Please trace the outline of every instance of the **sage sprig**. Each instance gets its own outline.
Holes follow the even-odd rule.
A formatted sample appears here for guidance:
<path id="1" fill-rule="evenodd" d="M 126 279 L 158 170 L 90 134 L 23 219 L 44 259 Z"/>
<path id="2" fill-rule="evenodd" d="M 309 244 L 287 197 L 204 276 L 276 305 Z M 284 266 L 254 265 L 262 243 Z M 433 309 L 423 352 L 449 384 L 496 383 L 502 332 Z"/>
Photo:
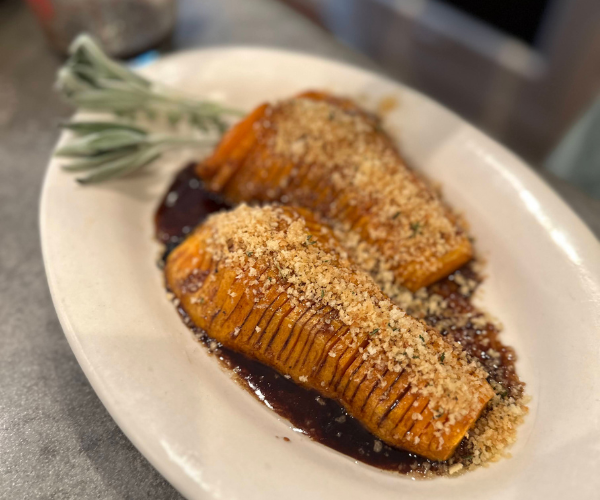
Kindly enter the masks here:
<path id="1" fill-rule="evenodd" d="M 175 148 L 186 147 L 204 147 L 213 143 L 207 139 L 188 136 L 157 133 L 150 133 L 143 128 L 118 122 L 89 121 L 64 123 L 63 127 L 73 132 L 73 137 L 64 145 L 55 151 L 56 156 L 72 159 L 69 163 L 63 165 L 63 169 L 72 172 L 90 172 L 86 175 L 76 179 L 82 184 L 90 184 L 120 177 L 135 171 L 151 163 L 167 151 Z"/>
<path id="2" fill-rule="evenodd" d="M 174 124 L 185 118 L 194 127 L 204 131 L 216 130 L 221 133 L 227 128 L 226 117 L 240 116 L 242 113 L 213 102 L 194 99 L 157 85 L 107 56 L 100 47 L 89 35 L 83 34 L 76 38 L 70 48 L 70 57 L 57 74 L 57 88 L 65 97 L 81 109 L 114 113 L 118 115 L 134 118 L 141 114 L 152 120 L 161 114 Z"/>
<path id="3" fill-rule="evenodd" d="M 84 121 L 67 123 L 63 127 L 74 133 L 67 143 L 55 152 L 56 156 L 68 158 L 72 161 L 62 166 L 66 171 L 87 173 L 76 179 L 83 184 L 96 183 L 126 175 L 151 163 L 167 151 L 175 148 L 209 146 L 226 129 L 228 119 L 243 113 L 212 102 L 190 98 L 167 88 L 161 87 L 107 56 L 90 36 L 85 34 L 79 36 L 71 45 L 69 59 L 58 72 L 56 85 L 59 91 L 79 109 L 95 112 L 107 112 L 131 119 L 142 117 L 152 120 L 162 115 L 173 125 L 184 119 L 194 128 L 201 130 L 203 137 L 158 133 L 152 133 L 140 126 L 116 121 Z"/>

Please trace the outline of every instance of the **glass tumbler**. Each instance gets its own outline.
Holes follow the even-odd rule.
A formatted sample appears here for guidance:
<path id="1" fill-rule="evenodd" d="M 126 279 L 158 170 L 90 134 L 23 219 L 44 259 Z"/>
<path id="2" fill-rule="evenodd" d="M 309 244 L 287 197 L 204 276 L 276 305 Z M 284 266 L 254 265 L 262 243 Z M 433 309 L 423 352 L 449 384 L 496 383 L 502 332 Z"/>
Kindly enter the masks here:
<path id="1" fill-rule="evenodd" d="M 138 54 L 163 42 L 171 35 L 175 23 L 176 11 L 176 0 L 27 0 L 40 22 L 51 45 L 60 52 L 66 53 L 70 44 L 77 35 L 83 32 L 87 32 L 96 38 L 110 55 L 118 57 L 126 57 Z"/>

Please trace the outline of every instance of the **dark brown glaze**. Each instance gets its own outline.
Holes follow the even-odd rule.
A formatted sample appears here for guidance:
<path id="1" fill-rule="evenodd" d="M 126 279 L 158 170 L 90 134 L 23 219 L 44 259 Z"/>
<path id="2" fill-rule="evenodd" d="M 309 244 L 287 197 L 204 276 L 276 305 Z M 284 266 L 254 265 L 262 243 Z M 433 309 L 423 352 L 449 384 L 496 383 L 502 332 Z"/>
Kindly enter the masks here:
<path id="1" fill-rule="evenodd" d="M 227 369 L 232 371 L 242 386 L 279 415 L 290 421 L 296 431 L 308 435 L 314 440 L 359 461 L 381 469 L 394 471 L 419 477 L 429 474 L 442 475 L 448 472 L 447 462 L 435 462 L 405 451 L 387 446 L 370 433 L 337 402 L 320 396 L 317 392 L 300 387 L 271 368 L 223 347 L 193 325 L 183 310 L 178 309 L 185 323 Z M 193 166 L 188 166 L 179 173 L 163 199 L 155 218 L 157 239 L 166 245 L 165 257 L 199 223 L 211 213 L 229 207 L 226 203 L 202 189 L 202 183 L 193 172 Z M 479 330 L 469 323 L 461 327 L 452 327 L 442 330 L 442 334 L 462 344 L 467 351 L 482 361 L 493 378 L 501 382 L 513 394 L 521 394 L 523 387 L 516 374 L 514 365 L 516 358 L 513 350 L 500 342 L 497 331 L 491 324 Z M 468 298 L 460 294 L 455 279 L 459 273 L 470 279 L 481 280 L 468 265 L 433 286 L 429 289 L 447 299 L 451 308 L 458 312 L 476 311 Z M 464 441 L 456 451 L 454 457 L 468 461 L 469 452 Z M 490 347 L 501 353 L 499 360 L 493 360 L 486 354 Z M 434 327 L 442 318 L 435 316 L 429 316 L 423 319 Z"/>
<path id="2" fill-rule="evenodd" d="M 231 207 L 217 196 L 203 189 L 203 183 L 194 173 L 195 164 L 189 164 L 178 173 L 169 189 L 163 198 L 155 215 L 156 238 L 165 245 L 166 250 L 163 260 L 174 247 L 178 245 L 193 228 L 201 222 L 210 214 Z"/>
<path id="3" fill-rule="evenodd" d="M 488 372 L 491 378 L 501 383 L 514 398 L 522 395 L 524 387 L 517 374 L 515 365 L 517 357 L 513 348 L 503 344 L 499 337 L 500 331 L 493 325 L 488 323 L 483 327 L 476 327 L 470 321 L 463 326 L 452 325 L 448 328 L 439 328 L 441 334 L 459 343 L 470 354 L 479 359 Z M 448 277 L 428 287 L 429 292 L 443 296 L 449 303 L 449 309 L 462 313 L 476 312 L 477 310 L 471 302 L 472 293 L 466 296 L 459 293 L 456 278 L 459 274 L 466 278 L 475 280 L 479 285 L 483 280 L 468 264 Z M 441 319 L 438 315 L 425 316 L 424 321 L 435 328 Z M 491 348 L 501 355 L 498 359 L 490 357 L 488 353 Z"/>
<path id="4" fill-rule="evenodd" d="M 385 470 L 392 470 L 407 474 L 414 470 L 423 469 L 423 465 L 426 461 L 434 471 L 443 468 L 443 464 L 438 464 L 424 459 L 417 455 L 389 447 L 377 439 L 335 401 L 321 396 L 315 391 L 300 387 L 274 370 L 241 354 L 225 348 L 193 325 L 181 307 L 179 311 L 184 321 L 197 337 L 225 367 L 235 373 L 237 380 L 259 400 L 291 423 L 295 431 L 308 435 L 314 440 L 332 448 L 354 459 Z M 293 440 L 293 430 L 289 435 L 284 437 Z"/>

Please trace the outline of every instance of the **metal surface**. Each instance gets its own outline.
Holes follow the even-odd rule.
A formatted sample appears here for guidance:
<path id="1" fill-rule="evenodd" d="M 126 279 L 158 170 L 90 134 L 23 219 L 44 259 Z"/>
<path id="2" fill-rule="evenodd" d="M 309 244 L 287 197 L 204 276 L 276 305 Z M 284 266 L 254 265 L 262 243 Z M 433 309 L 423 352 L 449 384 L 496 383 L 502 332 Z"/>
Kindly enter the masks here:
<path id="1" fill-rule="evenodd" d="M 48 48 L 34 20 L 21 3 L 15 0 L 0 0 L 0 228 L 4 237 L 0 254 L 0 498 L 90 498 L 117 499 L 180 498 L 179 494 L 152 468 L 123 435 L 95 395 L 81 371 L 62 333 L 49 296 L 40 253 L 37 220 L 38 199 L 47 160 L 58 134 L 57 123 L 71 112 L 52 92 L 54 74 L 61 61 Z M 318 28 L 280 5 L 268 0 L 188 0 L 180 2 L 179 20 L 173 44 L 176 49 L 219 44 L 246 43 L 291 48 L 342 60 L 376 70 L 374 63 L 336 42 Z M 600 203 L 588 199 L 573 187 L 550 181 L 599 235 L 600 233 Z"/>

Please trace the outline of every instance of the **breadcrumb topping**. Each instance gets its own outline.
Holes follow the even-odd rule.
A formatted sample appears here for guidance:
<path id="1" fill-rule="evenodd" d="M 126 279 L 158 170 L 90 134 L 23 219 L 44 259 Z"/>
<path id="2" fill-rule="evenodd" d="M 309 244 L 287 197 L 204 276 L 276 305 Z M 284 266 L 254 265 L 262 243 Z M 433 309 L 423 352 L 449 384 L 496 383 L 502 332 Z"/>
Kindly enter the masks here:
<path id="1" fill-rule="evenodd" d="M 342 239 L 348 252 L 360 263 L 367 262 L 366 268 L 370 269 L 373 279 L 389 298 L 410 316 L 421 320 L 447 335 L 446 340 L 453 341 L 461 329 L 473 329 L 478 337 L 477 342 L 470 345 L 462 345 L 461 349 L 470 350 L 473 356 L 477 355 L 486 370 L 490 375 L 489 380 L 494 392 L 494 396 L 466 438 L 463 447 L 466 452 L 451 459 L 449 473 L 463 472 L 477 466 L 496 461 L 503 457 L 508 457 L 507 448 L 516 441 L 518 428 L 523 422 L 528 410 L 527 404 L 530 398 L 523 392 L 523 385 L 514 373 L 505 374 L 506 367 L 499 363 L 500 353 L 490 346 L 499 344 L 494 339 L 503 328 L 501 323 L 487 312 L 474 307 L 469 300 L 479 285 L 479 281 L 475 279 L 482 266 L 476 259 L 471 265 L 473 277 L 457 271 L 448 279 L 453 282 L 458 293 L 462 298 L 460 306 L 440 294 L 439 286 L 435 285 L 412 292 L 398 283 L 383 261 L 374 266 L 369 265 L 370 252 L 365 252 L 365 245 L 357 239 L 337 231 L 336 235 Z M 483 352 L 479 349 L 482 345 L 490 347 Z M 518 382 L 509 380 L 509 375 Z"/>
<path id="2" fill-rule="evenodd" d="M 286 292 L 291 301 L 313 307 L 329 306 L 343 323 L 350 328 L 354 345 L 358 346 L 367 341 L 362 352 L 363 358 L 372 360 L 375 367 L 371 376 L 376 376 L 378 370 L 407 371 L 413 390 L 430 399 L 429 406 L 440 418 L 435 425 L 437 435 L 443 436 L 457 422 L 477 411 L 481 406 L 480 397 L 489 387 L 486 381 L 487 373 L 478 362 L 470 359 L 455 345 L 445 342 L 437 332 L 406 314 L 385 295 L 370 276 L 352 263 L 330 230 L 318 224 L 310 224 L 311 216 L 305 211 L 276 206 L 257 208 L 241 205 L 233 211 L 213 215 L 205 222 L 212 231 L 205 250 L 212 254 L 213 258 L 235 270 L 238 278 L 253 288 L 254 293 L 262 293 L 275 286 Z M 264 269 L 277 270 L 277 280 L 267 279 Z M 320 228 L 316 235 L 314 227 Z"/>
<path id="3" fill-rule="evenodd" d="M 301 167 L 297 167 L 279 181 L 282 197 L 274 190 L 272 199 L 314 207 L 315 203 L 305 203 L 320 194 L 319 209 L 334 227 L 368 243 L 365 248 L 374 267 L 382 259 L 392 270 L 403 270 L 410 263 L 414 272 L 424 275 L 431 275 L 443 267 L 440 258 L 466 242 L 466 236 L 448 209 L 429 186 L 405 165 L 390 138 L 383 132 L 377 119 L 355 109 L 346 109 L 324 100 L 320 101 L 306 98 L 297 98 L 284 101 L 275 106 L 265 120 L 269 127 L 272 155 L 290 159 L 297 165 L 315 165 L 314 170 L 325 172 L 327 185 L 320 184 L 316 194 L 308 179 L 324 174 L 310 171 L 305 174 Z M 299 175 L 307 176 L 301 183 L 297 179 Z"/>

